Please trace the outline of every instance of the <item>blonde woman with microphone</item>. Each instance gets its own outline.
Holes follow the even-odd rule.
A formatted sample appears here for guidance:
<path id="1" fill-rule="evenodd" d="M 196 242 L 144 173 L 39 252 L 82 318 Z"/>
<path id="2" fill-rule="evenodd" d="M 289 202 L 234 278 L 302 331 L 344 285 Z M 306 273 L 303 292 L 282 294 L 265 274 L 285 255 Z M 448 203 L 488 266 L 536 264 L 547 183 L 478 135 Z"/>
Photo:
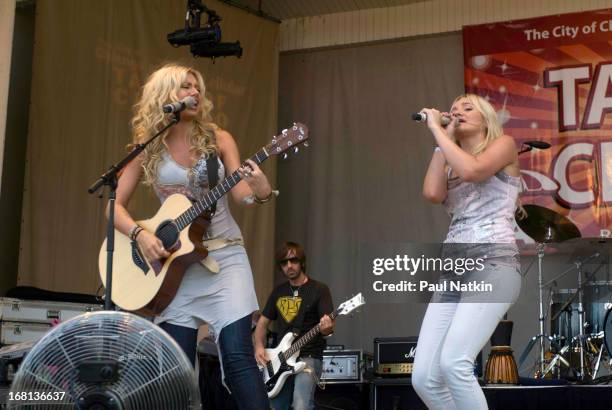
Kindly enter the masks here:
<path id="1" fill-rule="evenodd" d="M 521 283 L 517 250 L 513 226 L 514 213 L 520 188 L 518 159 L 514 139 L 504 134 L 491 103 L 476 95 L 466 94 L 456 98 L 449 113 L 440 113 L 437 109 L 423 108 L 428 127 L 437 144 L 424 180 L 423 196 L 434 204 L 442 203 L 451 217 L 450 226 L 443 247 L 463 256 L 483 257 L 485 269 L 476 273 L 480 279 L 494 283 L 505 292 L 502 296 L 490 296 L 486 301 L 467 292 L 437 292 L 428 306 L 420 331 L 412 378 L 413 388 L 430 409 L 480 410 L 488 408 L 484 395 L 474 374 L 474 362 L 478 353 L 488 340 L 499 322 L 518 296 Z"/>

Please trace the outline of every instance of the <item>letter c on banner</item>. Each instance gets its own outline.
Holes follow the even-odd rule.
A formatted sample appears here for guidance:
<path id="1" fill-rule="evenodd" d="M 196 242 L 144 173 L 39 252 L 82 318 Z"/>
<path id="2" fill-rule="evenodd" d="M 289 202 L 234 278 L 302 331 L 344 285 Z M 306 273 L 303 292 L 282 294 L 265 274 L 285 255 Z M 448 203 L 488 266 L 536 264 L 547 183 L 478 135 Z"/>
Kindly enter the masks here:
<path id="1" fill-rule="evenodd" d="M 569 168 L 573 160 L 578 156 L 588 157 L 592 158 L 593 148 L 593 144 L 589 143 L 575 143 L 567 146 L 561 151 L 556 159 L 554 167 L 554 177 L 559 183 L 558 195 L 561 200 L 569 204 L 580 205 L 584 205 L 593 202 L 595 198 L 593 192 L 589 190 L 581 191 L 574 190 L 570 185 L 568 178 L 569 174 Z"/>

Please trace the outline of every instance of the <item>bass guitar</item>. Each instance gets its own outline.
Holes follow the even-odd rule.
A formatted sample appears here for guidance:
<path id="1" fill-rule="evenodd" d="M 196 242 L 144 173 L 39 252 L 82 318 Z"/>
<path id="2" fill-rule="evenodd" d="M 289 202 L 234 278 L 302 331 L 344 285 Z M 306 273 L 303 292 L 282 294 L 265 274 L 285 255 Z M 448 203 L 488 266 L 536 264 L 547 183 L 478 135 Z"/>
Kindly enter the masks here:
<path id="1" fill-rule="evenodd" d="M 263 377 L 269 399 L 277 396 L 289 376 L 297 374 L 304 370 L 306 364 L 301 361 L 296 361 L 302 347 L 311 341 L 314 337 L 320 333 L 320 327 L 318 324 L 294 342 L 296 335 L 290 332 L 283 337 L 276 348 L 266 349 L 266 354 L 269 359 L 265 366 L 258 365 Z M 336 310 L 329 315 L 332 320 L 339 316 L 348 314 L 357 308 L 365 304 L 365 300 L 361 293 L 341 304 Z"/>

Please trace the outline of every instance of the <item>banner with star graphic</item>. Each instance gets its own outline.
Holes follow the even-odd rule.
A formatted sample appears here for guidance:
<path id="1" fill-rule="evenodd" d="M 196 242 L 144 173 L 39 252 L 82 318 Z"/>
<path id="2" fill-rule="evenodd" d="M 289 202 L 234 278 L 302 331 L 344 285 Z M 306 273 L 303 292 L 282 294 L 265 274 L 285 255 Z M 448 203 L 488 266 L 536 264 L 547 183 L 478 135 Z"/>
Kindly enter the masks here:
<path id="1" fill-rule="evenodd" d="M 493 104 L 507 134 L 515 138 L 518 147 L 526 141 L 543 141 L 551 144 L 551 148 L 544 150 L 534 149 L 519 156 L 524 184 L 522 203 L 540 205 L 567 217 L 578 227 L 583 237 L 611 237 L 612 222 L 612 9 L 607 9 L 506 22 L 463 27 L 465 91 L 483 96 Z M 531 241 L 519 230 L 516 235 L 527 243 Z"/>

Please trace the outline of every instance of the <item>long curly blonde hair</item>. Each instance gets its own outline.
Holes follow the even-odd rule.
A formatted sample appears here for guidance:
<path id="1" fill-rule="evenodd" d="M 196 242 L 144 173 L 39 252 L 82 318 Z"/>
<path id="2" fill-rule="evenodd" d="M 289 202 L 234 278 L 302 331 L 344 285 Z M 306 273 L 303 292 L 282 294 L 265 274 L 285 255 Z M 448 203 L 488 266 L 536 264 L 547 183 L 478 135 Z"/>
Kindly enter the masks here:
<path id="1" fill-rule="evenodd" d="M 503 129 L 500 123 L 494 108 L 487 100 L 480 96 L 475 94 L 466 93 L 459 96 L 454 100 L 453 105 L 459 100 L 464 98 L 468 100 L 481 115 L 482 115 L 486 129 L 485 139 L 483 142 L 476 146 L 472 154 L 475 155 L 482 153 L 491 142 L 503 135 Z"/>
<path id="2" fill-rule="evenodd" d="M 200 104 L 199 115 L 193 121 L 193 129 L 190 135 L 190 152 L 194 158 L 217 153 L 218 149 L 215 137 L 216 125 L 212 123 L 211 113 L 213 106 L 212 102 L 206 97 L 204 81 L 200 72 L 192 68 L 175 64 L 167 64 L 151 74 L 142 89 L 141 99 L 134 106 L 135 114 L 131 121 L 132 129 L 132 143 L 128 147 L 144 142 L 170 122 L 170 117 L 162 111 L 161 106 L 178 100 L 178 91 L 190 73 L 196 78 L 200 88 Z M 144 152 L 142 167 L 144 172 L 143 181 L 146 185 L 151 185 L 157 178 L 157 168 L 162 158 L 162 154 L 167 148 L 165 139 L 169 131 L 165 131 L 162 135 L 148 145 Z"/>

